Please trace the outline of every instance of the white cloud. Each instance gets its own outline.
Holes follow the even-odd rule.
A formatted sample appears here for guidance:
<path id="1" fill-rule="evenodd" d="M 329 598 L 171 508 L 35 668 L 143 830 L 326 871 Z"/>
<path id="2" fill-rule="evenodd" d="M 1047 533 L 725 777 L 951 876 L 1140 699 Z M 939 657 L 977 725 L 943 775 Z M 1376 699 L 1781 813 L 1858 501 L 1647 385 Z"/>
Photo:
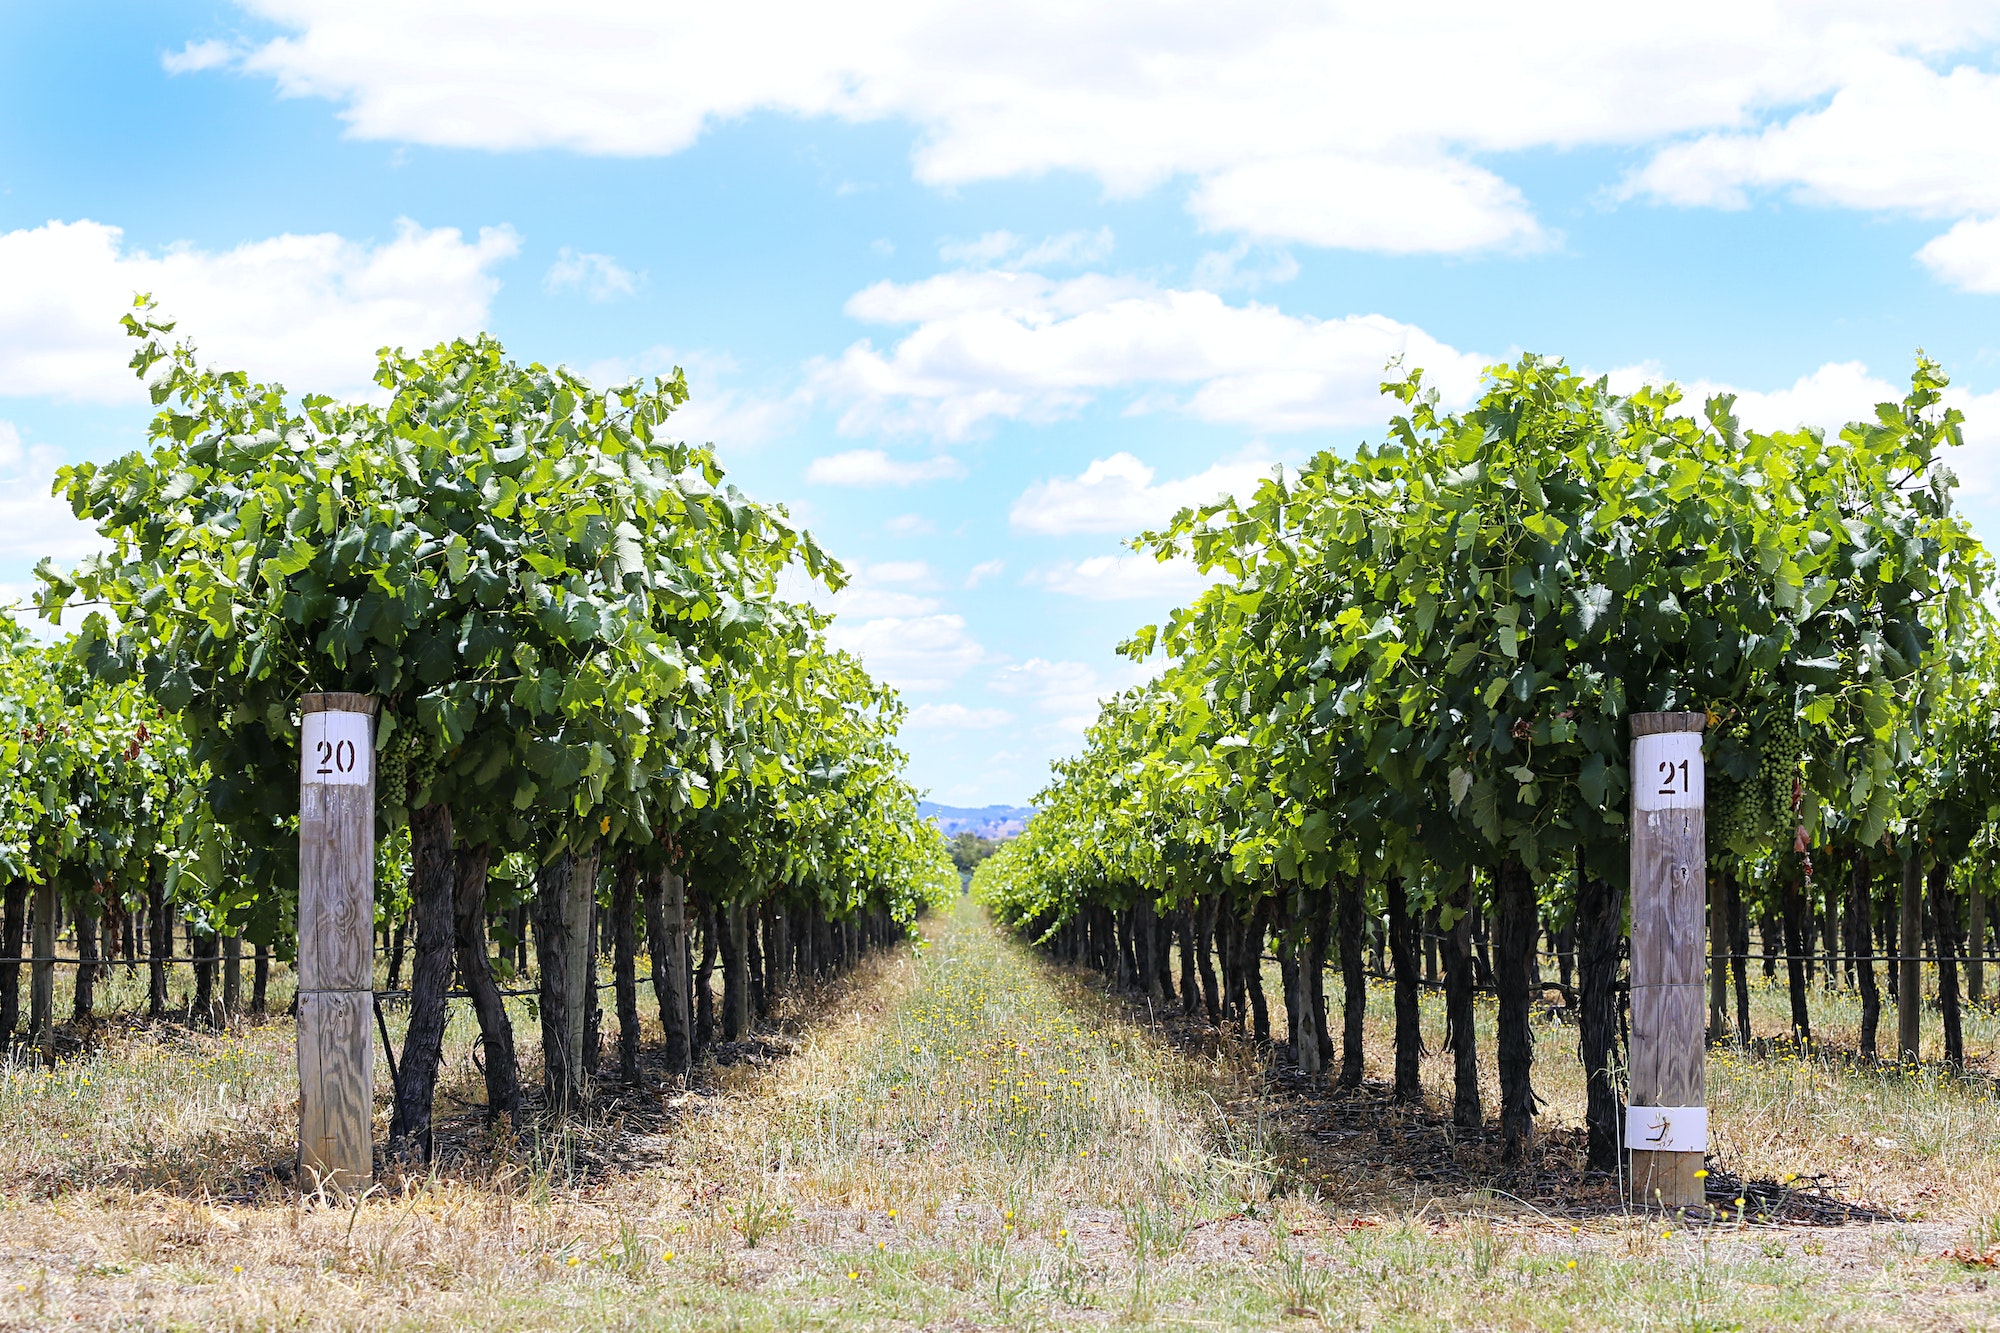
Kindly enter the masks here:
<path id="1" fill-rule="evenodd" d="M 1111 227 L 1105 226 L 1094 232 L 1072 231 L 1051 237 L 1025 251 L 1017 261 L 1019 267 L 1030 268 L 1064 265 L 1080 266 L 1100 262 L 1109 257 L 1116 245 Z"/>
<path id="2" fill-rule="evenodd" d="M 188 41 L 181 51 L 162 54 L 161 66 L 170 74 L 191 73 L 225 66 L 241 54 L 224 41 L 212 40 Z"/>
<path id="3" fill-rule="evenodd" d="M 814 599 L 838 615 L 850 620 L 865 620 L 883 617 L 912 618 L 927 616 L 941 608 L 938 599 L 924 594 L 936 587 L 936 580 L 925 562 L 880 562 L 848 566 L 849 583 L 830 598 L 819 596 Z"/>
<path id="4" fill-rule="evenodd" d="M 905 514 L 892 517 L 884 522 L 883 529 L 892 536 L 905 537 L 922 537 L 935 535 L 937 530 L 934 521 L 919 514 Z"/>
<path id="5" fill-rule="evenodd" d="M 1704 380 L 1682 382 L 1683 410 L 1698 415 L 1707 398 L 1718 393 L 1736 393 L 1733 411 L 1744 427 L 1766 433 L 1814 426 L 1833 435 L 1850 423 L 1872 421 L 1877 403 L 1900 401 L 1908 387 L 1872 374 L 1863 362 L 1827 362 L 1783 389 L 1760 391 Z M 1965 497 L 1982 500 L 2000 493 L 2000 389 L 1982 396 L 1957 387 L 1946 390 L 1945 401 L 1965 413 L 1964 448 L 1944 453 L 1943 460 L 1959 476 Z M 1626 393 L 1642 382 L 1660 383 L 1667 378 L 1655 366 L 1624 368 L 1610 373 L 1614 388 Z"/>
<path id="6" fill-rule="evenodd" d="M 995 264 L 1014 252 L 1022 243 L 1021 238 L 1006 229 L 986 232 L 970 242 L 943 242 L 938 249 L 939 257 L 947 263 L 985 265 Z"/>
<path id="7" fill-rule="evenodd" d="M 987 687 L 997 695 L 1023 699 L 1048 720 L 1044 734 L 1068 738 L 1080 735 L 1096 718 L 1103 700 L 1146 679 L 1149 673 L 1137 664 L 1123 663 L 1106 673 L 1086 663 L 1032 658 L 1025 662 L 1004 666 L 992 674 Z"/>
<path id="8" fill-rule="evenodd" d="M 33 564 L 46 555 L 66 565 L 105 546 L 94 529 L 75 517 L 67 501 L 50 494 L 55 472 L 65 461 L 59 451 L 47 446 L 25 444 L 13 423 L 0 420 L 0 560 Z"/>
<path id="9" fill-rule="evenodd" d="M 689 400 L 672 415 L 668 433 L 677 438 L 738 448 L 763 445 L 789 432 L 808 409 L 805 399 L 798 393 L 770 394 L 725 387 L 721 382 L 739 370 L 733 358 L 699 349 L 685 352 L 658 344 L 634 356 L 608 358 L 585 365 L 581 373 L 588 382 L 600 387 L 624 383 L 636 377 L 668 376 L 676 366 L 683 368 L 689 384 Z"/>
<path id="10" fill-rule="evenodd" d="M 1384 160 L 1331 152 L 1309 158 L 1256 162 L 1222 171 L 1203 180 L 1189 204 L 1205 228 L 1317 245 L 1400 254 L 1539 248 L 1550 243 L 1519 190 L 1488 170 L 1440 155 L 1429 160 Z M 1353 207 L 1356 200 L 1368 200 L 1366 207 Z"/>
<path id="11" fill-rule="evenodd" d="M 1626 190 L 1677 204 L 1741 209 L 1757 189 L 1791 190 L 1814 202 L 1935 217 L 2000 212 L 2000 77 L 1966 65 L 1940 72 L 1919 59 L 1874 53 L 1858 57 L 1830 100 L 1778 123 L 1748 131 L 1713 133 L 1663 149 L 1627 183 Z"/>
<path id="12" fill-rule="evenodd" d="M 1942 281 L 1961 290 L 1986 294 L 2000 293 L 2000 218 L 1974 219 L 1968 218 L 1957 223 L 1946 232 L 1934 238 L 1917 252 L 1917 259 Z"/>
<path id="13" fill-rule="evenodd" d="M 394 240 L 370 244 L 331 234 L 277 236 L 216 253 L 180 243 L 155 253 L 124 248 L 121 229 L 85 219 L 0 234 L 0 395 L 46 395 L 103 401 L 143 401 L 143 388 L 127 368 L 131 344 L 117 323 L 137 292 L 151 292 L 206 361 L 280 381 L 293 391 L 368 393 L 379 346 L 393 345 L 415 350 L 480 329 L 499 285 L 491 270 L 518 251 L 520 238 L 509 227 L 485 228 L 470 242 L 455 228 L 426 229 L 406 219 L 398 223 Z"/>
<path id="14" fill-rule="evenodd" d="M 1810 203 L 1927 218 L 1956 218 L 1956 224 L 1921 248 L 1915 256 L 1941 280 L 1968 292 L 2000 292 L 2000 111 L 2000 75 L 1964 63 L 1944 70 L 1915 56 L 1873 51 L 1858 55 L 1829 99 L 1780 121 L 1752 129 L 1717 132 L 1663 148 L 1625 183 L 1622 192 L 1685 206 L 1744 208 L 1759 191 L 1786 192 Z"/>
<path id="15" fill-rule="evenodd" d="M 1010 524 L 1018 530 L 1053 535 L 1086 532 L 1129 534 L 1164 523 L 1181 508 L 1204 504 L 1225 496 L 1247 498 L 1273 469 L 1270 460 L 1253 454 L 1219 462 L 1193 476 L 1154 484 L 1155 469 L 1125 451 L 1092 461 L 1080 476 L 1044 479 L 1031 484 L 1010 510 Z"/>
<path id="16" fill-rule="evenodd" d="M 990 578 L 996 577 L 1005 570 L 1006 560 L 995 558 L 976 564 L 968 573 L 964 585 L 968 590 L 976 588 L 983 582 Z"/>
<path id="17" fill-rule="evenodd" d="M 1006 710 L 994 708 L 972 708 L 956 703 L 933 704 L 923 703 L 912 708 L 905 724 L 908 729 L 941 732 L 975 731 L 990 730 L 1006 725 L 1013 720 L 1013 715 Z"/>
<path id="18" fill-rule="evenodd" d="M 1217 292 L 1236 290 L 1254 291 L 1265 285 L 1283 284 L 1294 279 L 1300 271 L 1298 263 L 1288 252 L 1278 251 L 1262 263 L 1246 264 L 1252 249 L 1251 242 L 1242 241 L 1225 251 L 1206 251 L 1196 263 L 1190 279 L 1194 287 Z"/>
<path id="19" fill-rule="evenodd" d="M 1563 0 L 1508 6 L 1437 0 L 1402 6 L 1300 5 L 1264 0 L 1217 7 L 1160 2 L 1089 6 L 913 0 L 873 10 L 772 1 L 701 7 L 584 0 L 554 10 L 537 0 L 238 0 L 285 32 L 235 60 L 236 68 L 273 79 L 283 94 L 333 99 L 356 137 L 490 149 L 556 148 L 623 156 L 681 152 L 710 127 L 760 113 L 913 125 L 916 177 L 938 187 L 1072 170 L 1096 177 L 1114 195 L 1191 181 L 1190 206 L 1205 225 L 1287 240 L 1403 251 L 1511 248 L 1545 239 L 1518 192 L 1481 157 L 1538 148 L 1645 145 L 1682 135 L 1755 136 L 1766 117 L 1812 106 L 1864 118 L 1913 71 L 1979 50 L 2000 25 L 1991 5 L 1969 0 L 1892 7 L 1875 0 L 1689 0 L 1665 22 L 1655 7 L 1586 5 Z M 1969 149 L 1954 173 L 1961 182 L 1998 179 L 1976 139 L 1990 123 L 1933 115 L 1912 135 L 1869 134 L 1830 167 L 1815 166 L 1805 148 L 1791 150 L 1818 177 L 1863 180 L 1865 160 L 1883 140 L 1935 159 Z M 1939 112 L 1979 110 L 1977 95 L 1935 97 Z M 1746 171 L 1753 180 L 1784 176 L 1783 162 Z M 1843 143 L 1829 131 L 1825 151 L 1837 159 Z"/>
<path id="20" fill-rule="evenodd" d="M 817 484 L 856 487 L 909 486 L 917 483 L 960 478 L 966 474 L 963 464 L 948 455 L 936 455 L 922 460 L 897 460 L 881 450 L 865 449 L 843 452 L 814 459 L 807 469 L 806 480 Z"/>
<path id="21" fill-rule="evenodd" d="M 950 263 L 1003 268 L 1013 270 L 1052 266 L 1080 266 L 1098 262 L 1109 257 L 1115 247 L 1115 237 L 1111 228 L 1105 225 L 1094 232 L 1075 230 L 1049 237 L 1031 246 L 1021 237 L 1007 230 L 990 231 L 969 242 L 947 242 L 939 246 L 940 258 Z"/>
<path id="22" fill-rule="evenodd" d="M 849 299 L 848 314 L 871 322 L 917 326 L 886 351 L 866 339 L 808 370 L 816 391 L 849 404 L 839 423 L 844 432 L 921 431 L 946 439 L 962 439 L 996 420 L 1051 421 L 1073 415 L 1105 391 L 1153 389 L 1131 409 L 1177 411 L 1201 419 L 1284 431 L 1379 422 L 1379 382 L 1391 357 L 1425 368 L 1448 400 L 1462 401 L 1476 386 L 1483 358 L 1447 346 L 1417 327 L 1374 314 L 1326 320 L 1290 315 L 1265 304 L 1230 305 L 1212 292 L 1161 289 L 1143 281 L 1092 274 L 1059 281 L 1032 272 L 955 271 L 907 284 L 880 282 Z"/>
<path id="23" fill-rule="evenodd" d="M 611 256 L 599 253 L 583 252 L 564 246 L 544 277 L 543 286 L 546 293 L 555 294 L 581 290 L 593 301 L 601 303 L 623 296 L 633 296 L 644 276 L 622 266 Z"/>
<path id="24" fill-rule="evenodd" d="M 870 672 L 900 690 L 910 692 L 929 692 L 947 688 L 967 671 L 987 658 L 986 650 L 968 634 L 964 617 L 952 614 L 917 614 L 869 619 L 855 624 L 839 619 L 827 630 L 831 646 L 854 653 L 864 661 Z"/>
<path id="25" fill-rule="evenodd" d="M 1189 600 L 1214 580 L 1202 574 L 1191 561 L 1181 557 L 1162 563 L 1149 554 L 1137 553 L 1124 555 L 1104 555 L 1059 564 L 1030 576 L 1029 581 L 1056 593 L 1100 601 L 1150 599 L 1177 602 Z"/>

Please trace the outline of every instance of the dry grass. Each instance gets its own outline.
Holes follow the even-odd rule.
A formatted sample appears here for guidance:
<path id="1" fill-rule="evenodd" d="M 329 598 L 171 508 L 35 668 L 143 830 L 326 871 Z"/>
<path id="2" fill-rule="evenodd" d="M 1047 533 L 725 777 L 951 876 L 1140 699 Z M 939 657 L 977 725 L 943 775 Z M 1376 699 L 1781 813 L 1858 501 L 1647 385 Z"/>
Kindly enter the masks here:
<path id="1" fill-rule="evenodd" d="M 720 1067 L 696 1094 L 628 1096 L 570 1135 L 515 1143 L 460 1129 L 449 1161 L 432 1175 L 395 1180 L 357 1207 L 295 1201 L 275 1173 L 292 1149 L 292 1040 L 282 1019 L 212 1037 L 171 1027 L 115 1027 L 96 1052 L 59 1070 L 0 1073 L 0 1328 L 80 1323 L 144 1327 L 841 1328 L 1378 1326 L 1404 1328 L 1995 1327 L 1986 1270 L 1940 1257 L 1996 1241 L 1992 1086 L 1866 1073 L 1823 1064 L 1717 1056 L 1710 1081 L 1724 1164 L 1752 1175 L 1836 1173 L 1846 1189 L 1905 1212 L 1908 1220 L 1831 1229 L 1686 1226 L 1600 1208 L 1560 1217 L 1513 1200 L 1478 1142 L 1449 1145 L 1444 1173 L 1379 1144 L 1396 1122 L 1364 1105 L 1274 1094 L 1247 1043 L 1171 1033 L 1001 938 L 966 904 L 919 945 L 872 959 L 844 985 L 797 999 L 784 1024 L 789 1055 Z M 1555 1165 L 1581 1105 L 1567 1029 L 1545 1025 L 1538 1072 Z M 449 1037 L 446 1095 L 477 1103 L 469 1018 L 457 1016 Z M 1371 996 L 1370 1052 L 1387 1061 L 1386 993 Z M 1989 1059 L 1995 1028 L 1983 1017 L 1967 1042 Z M 1759 996 L 1760 1024 L 1781 1027 L 1777 996 Z M 1425 1073 L 1442 1090 L 1449 1069 L 1435 1056 Z M 1431 1044 L 1441 1046 L 1441 1016 L 1426 1009 Z M 522 1050 L 536 1034 L 520 1011 Z"/>

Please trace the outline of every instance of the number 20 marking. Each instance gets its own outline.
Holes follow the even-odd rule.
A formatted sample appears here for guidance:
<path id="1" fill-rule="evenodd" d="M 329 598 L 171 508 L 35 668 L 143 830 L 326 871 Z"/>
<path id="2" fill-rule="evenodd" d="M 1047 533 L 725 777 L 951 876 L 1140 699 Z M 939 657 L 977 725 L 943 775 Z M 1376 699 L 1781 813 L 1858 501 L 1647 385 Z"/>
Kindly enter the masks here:
<path id="1" fill-rule="evenodd" d="M 1672 761 L 1660 761 L 1658 767 L 1661 778 L 1661 785 L 1657 794 L 1665 796 L 1691 793 L 1690 765 L 1688 760 L 1684 759 L 1677 764 Z M 1674 785 L 1677 771 L 1680 784 L 1678 788 Z"/>
<path id="2" fill-rule="evenodd" d="M 337 744 L 323 740 L 316 743 L 319 762 L 316 773 L 325 777 L 336 772 L 344 774 L 354 772 L 356 762 L 356 747 L 351 740 L 341 740 Z"/>

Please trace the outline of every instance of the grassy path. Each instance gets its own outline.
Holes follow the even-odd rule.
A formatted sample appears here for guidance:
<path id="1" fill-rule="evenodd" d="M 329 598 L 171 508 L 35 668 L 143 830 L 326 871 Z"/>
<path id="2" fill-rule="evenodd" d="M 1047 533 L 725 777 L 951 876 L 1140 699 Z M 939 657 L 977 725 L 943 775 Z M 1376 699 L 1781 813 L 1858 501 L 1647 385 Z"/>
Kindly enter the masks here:
<path id="1" fill-rule="evenodd" d="M 1976 1271 L 1938 1260 L 1940 1235 L 1903 1224 L 1831 1232 L 1693 1231 L 1618 1216 L 1576 1227 L 1539 1218 L 1501 1198 L 1356 1190 L 1371 1174 L 1365 1144 L 1341 1150 L 1287 1136 L 1297 1110 L 1267 1100 L 1254 1052 L 1231 1041 L 1183 1051 L 1077 977 L 1044 965 L 963 902 L 909 947 L 871 960 L 845 985 L 802 998 L 787 1018 L 789 1055 L 717 1070 L 714 1086 L 676 1099 L 659 1133 L 604 1126 L 575 1140 L 498 1145 L 490 1163 L 409 1182 L 355 1209 L 298 1208 L 275 1192 L 222 1204 L 203 1188 L 94 1187 L 74 1163 L 111 1156 L 281 1152 L 288 1030 L 277 1024 L 216 1044 L 211 1114 L 181 1091 L 172 1116 L 92 1120 L 79 1107 L 145 1102 L 143 1069 L 162 1064 L 113 1047 L 78 1070 L 0 1092 L 0 1115 L 37 1128 L 38 1143 L 0 1151 L 0 1329 L 78 1322 L 152 1327 L 821 1328 L 1151 1327 L 1634 1328 L 1996 1327 L 2000 1302 Z M 616 1161 L 581 1179 L 564 1171 L 581 1151 Z M 220 1164 L 212 1178 L 261 1170 L 262 1160 Z M 200 1085 L 197 1059 L 174 1087 Z"/>

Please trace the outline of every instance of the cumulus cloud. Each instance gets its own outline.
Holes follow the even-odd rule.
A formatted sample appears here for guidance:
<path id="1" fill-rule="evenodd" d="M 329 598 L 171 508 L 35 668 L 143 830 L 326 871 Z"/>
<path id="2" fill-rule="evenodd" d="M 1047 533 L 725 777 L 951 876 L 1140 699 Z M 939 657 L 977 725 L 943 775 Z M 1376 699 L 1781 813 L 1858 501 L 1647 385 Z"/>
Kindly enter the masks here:
<path id="1" fill-rule="evenodd" d="M 187 42 L 181 50 L 163 54 L 161 59 L 162 67 L 170 74 L 190 73 L 223 67 L 242 54 L 223 41 L 211 39 Z"/>
<path id="2" fill-rule="evenodd" d="M 581 290 L 591 301 L 600 303 L 635 294 L 643 276 L 620 265 L 612 256 L 591 252 L 579 252 L 565 245 L 543 279 L 544 290 L 552 295 Z"/>
<path id="3" fill-rule="evenodd" d="M 1005 560 L 996 558 L 978 563 L 968 573 L 964 585 L 968 590 L 976 588 L 985 581 L 998 576 L 1004 571 L 1006 564 Z"/>
<path id="4" fill-rule="evenodd" d="M 1978 50 L 2000 26 L 1991 6 L 1963 0 L 1900 8 L 1862 0 L 1690 0 L 1666 24 L 1648 7 L 1581 7 L 1568 0 L 1499 7 L 1462 0 L 1430 0 L 1396 8 L 1254 0 L 1219 8 L 1172 2 L 1059 7 L 1013 0 L 971 7 L 927 0 L 864 9 L 763 0 L 724 6 L 638 5 L 586 0 L 554 10 L 534 0 L 238 0 L 283 34 L 237 54 L 199 42 L 177 57 L 187 69 L 220 64 L 273 80 L 284 95 L 330 98 L 358 137 L 488 149 L 556 148 L 623 156 L 681 152 L 713 126 L 761 113 L 915 126 L 915 176 L 938 188 L 1068 170 L 1094 176 L 1114 195 L 1189 181 L 1189 206 L 1203 225 L 1292 241 L 1403 252 L 1514 249 L 1549 239 L 1514 187 L 1483 157 L 1538 148 L 1647 145 L 1678 136 L 1725 136 L 1706 156 L 1723 165 L 1774 113 L 1871 104 L 1896 79 Z M 1955 150 L 1989 122 L 1933 120 L 1897 144 L 1915 149 L 1934 134 Z M 1994 178 L 1976 144 L 1956 176 Z M 1962 109 L 1977 103 L 1940 96 L 1936 105 Z M 1705 164 L 1690 158 L 1679 171 L 1683 181 Z"/>
<path id="5" fill-rule="evenodd" d="M 1001 667 L 988 679 L 988 689 L 1003 697 L 1019 698 L 1044 718 L 1043 735 L 1068 738 L 1080 735 L 1096 718 L 1102 701 L 1146 679 L 1148 672 L 1136 664 L 1123 663 L 1107 671 L 1082 662 L 1032 658 L 1026 661 Z"/>
<path id="6" fill-rule="evenodd" d="M 1106 225 L 1095 232 L 1076 230 L 1049 237 L 1031 246 L 1022 238 L 1007 230 L 988 232 L 969 242 L 947 242 L 939 246 L 939 257 L 949 263 L 1022 269 L 1042 267 L 1087 265 L 1108 258 L 1116 246 L 1113 230 Z"/>
<path id="7" fill-rule="evenodd" d="M 1900 400 L 1907 391 L 1907 383 L 1895 383 L 1871 372 L 1864 362 L 1828 362 L 1779 389 L 1759 390 L 1707 380 L 1682 381 L 1683 410 L 1697 414 L 1709 396 L 1719 393 L 1737 394 L 1733 410 L 1745 428 L 1768 432 L 1816 427 L 1833 435 L 1852 422 L 1873 421 L 1876 404 Z M 1945 402 L 1965 413 L 1963 448 L 1945 453 L 1942 460 L 1957 474 L 1967 497 L 1983 501 L 2000 494 L 2000 390 L 1981 395 L 1955 386 L 1946 391 Z M 1610 373 L 1614 387 L 1627 392 L 1642 382 L 1660 383 L 1667 378 L 1657 367 L 1627 367 Z"/>
<path id="8" fill-rule="evenodd" d="M 1383 160 L 1332 152 L 1301 159 L 1255 162 L 1218 172 L 1202 181 L 1190 200 L 1190 209 L 1207 229 L 1324 246 L 1399 254 L 1537 249 L 1551 242 L 1518 189 L 1486 169 L 1441 155 L 1430 160 Z M 1365 208 L 1352 207 L 1352 200 L 1369 200 Z"/>
<path id="9" fill-rule="evenodd" d="M 863 620 L 883 617 L 914 618 L 928 615 L 939 610 L 940 602 L 927 593 L 937 587 L 937 581 L 926 563 L 919 561 L 853 564 L 847 568 L 849 581 L 836 595 L 814 599 L 839 616 L 852 620 Z"/>
<path id="10" fill-rule="evenodd" d="M 808 371 L 814 391 L 847 404 L 839 425 L 844 432 L 907 431 L 960 440 L 1001 419 L 1041 423 L 1072 416 L 1107 391 L 1148 390 L 1128 404 L 1131 410 L 1169 410 L 1207 421 L 1291 431 L 1375 422 L 1381 418 L 1378 383 L 1392 357 L 1423 368 L 1448 399 L 1460 401 L 1473 391 L 1485 359 L 1448 346 L 1417 327 L 1375 314 L 1320 320 L 1260 304 L 1231 305 L 1211 291 L 1162 289 L 1142 280 L 1094 274 L 1059 280 L 1028 271 L 953 271 L 906 284 L 879 282 L 849 299 L 847 313 L 867 322 L 916 326 L 888 349 L 865 339 Z"/>
<path id="11" fill-rule="evenodd" d="M 1230 495 L 1247 498 L 1272 470 L 1272 462 L 1254 453 L 1219 462 L 1198 474 L 1154 484 L 1155 469 L 1126 451 L 1092 461 L 1081 475 L 1037 480 L 1017 499 L 1010 512 L 1010 524 L 1017 530 L 1052 535 L 1088 532 L 1128 534 L 1160 525 L 1181 508 L 1201 505 Z"/>
<path id="12" fill-rule="evenodd" d="M 1968 219 L 1960 221 L 1944 233 L 1934 238 L 1917 252 L 1917 259 L 1943 282 L 1964 291 L 1989 294 L 2000 293 L 2000 218 Z"/>
<path id="13" fill-rule="evenodd" d="M 1063 562 L 1030 576 L 1030 581 L 1052 592 L 1098 601 L 1149 599 L 1170 602 L 1186 601 L 1214 580 L 1202 574 L 1190 560 L 1179 558 L 1161 563 L 1149 554 L 1137 553 L 1122 555 L 1105 555 Z"/>
<path id="14" fill-rule="evenodd" d="M 1300 270 L 1298 263 L 1288 252 L 1278 251 L 1257 262 L 1249 262 L 1253 248 L 1249 241 L 1242 241 L 1226 250 L 1204 252 L 1192 270 L 1191 282 L 1194 287 L 1219 292 L 1235 290 L 1254 291 L 1264 286 L 1286 283 L 1295 278 Z"/>
<path id="15" fill-rule="evenodd" d="M 974 708 L 955 703 L 923 703 L 912 708 L 905 724 L 907 729 L 938 732 L 983 731 L 1005 726 L 1013 720 L 1013 715 L 1006 710 L 994 708 Z"/>
<path id="16" fill-rule="evenodd" d="M 1921 59 L 1874 54 L 1858 59 L 1848 78 L 1826 103 L 1758 129 L 1712 133 L 1664 148 L 1630 179 L 1625 190 L 1675 204 L 1742 208 L 1758 190 L 1790 190 L 1813 202 L 1938 217 L 2000 212 L 2000 143 L 1991 131 L 2000 120 L 2000 77 L 1966 65 L 1940 72 Z"/>
<path id="17" fill-rule="evenodd" d="M 831 646 L 854 653 L 863 660 L 870 672 L 901 691 L 921 693 L 945 689 L 988 656 L 986 650 L 968 633 L 964 617 L 953 614 L 916 614 L 901 616 L 887 616 L 855 622 L 837 620 L 827 631 Z"/>
<path id="18" fill-rule="evenodd" d="M 894 515 L 883 523 L 883 529 L 892 536 L 905 537 L 922 537 L 935 535 L 937 530 L 934 522 L 927 517 L 917 514 Z"/>
<path id="19" fill-rule="evenodd" d="M 65 460 L 52 446 L 27 444 L 14 424 L 0 420 L 0 560 L 33 564 L 46 555 L 65 565 L 104 547 L 95 530 L 75 517 L 67 501 L 50 494 L 55 472 Z M 3 596 L 0 602 L 15 600 L 12 596 Z"/>
<path id="20" fill-rule="evenodd" d="M 756 392 L 727 384 L 739 368 L 732 358 L 699 349 L 683 351 L 659 344 L 633 356 L 605 358 L 582 367 L 584 379 L 599 387 L 627 382 L 636 377 L 669 376 L 676 366 L 685 371 L 690 399 L 674 413 L 667 431 L 672 437 L 738 448 L 764 445 L 792 430 L 810 406 L 798 392 Z"/>
<path id="21" fill-rule="evenodd" d="M 519 236 L 508 226 L 485 228 L 471 241 L 455 228 L 427 229 L 405 218 L 390 241 L 367 243 L 332 234 L 284 235 L 215 252 L 180 243 L 155 252 L 126 248 L 120 228 L 86 219 L 0 233 L 0 395 L 43 395 L 99 401 L 142 401 L 144 389 L 127 368 L 129 341 L 117 323 L 137 292 L 150 292 L 207 361 L 279 381 L 295 391 L 367 393 L 379 346 L 422 347 L 481 328 L 499 284 L 492 270 L 519 251 Z"/>
<path id="22" fill-rule="evenodd" d="M 816 458 L 808 467 L 805 479 L 816 484 L 852 487 L 908 486 L 924 482 L 959 478 L 965 475 L 964 465 L 951 456 L 939 455 L 917 460 L 894 459 L 880 449 L 861 449 Z"/>
<path id="23" fill-rule="evenodd" d="M 1943 70 L 1916 56 L 1877 50 L 1859 55 L 1831 98 L 1782 120 L 1750 129 L 1718 131 L 1664 147 L 1626 181 L 1621 192 L 1680 205 L 1741 209 L 1761 192 L 1780 191 L 1810 203 L 1927 218 L 1955 218 L 1957 223 L 1921 248 L 1915 257 L 1941 281 L 1965 291 L 1991 293 L 2000 290 L 2000 139 L 2000 75 L 1965 63 Z"/>

